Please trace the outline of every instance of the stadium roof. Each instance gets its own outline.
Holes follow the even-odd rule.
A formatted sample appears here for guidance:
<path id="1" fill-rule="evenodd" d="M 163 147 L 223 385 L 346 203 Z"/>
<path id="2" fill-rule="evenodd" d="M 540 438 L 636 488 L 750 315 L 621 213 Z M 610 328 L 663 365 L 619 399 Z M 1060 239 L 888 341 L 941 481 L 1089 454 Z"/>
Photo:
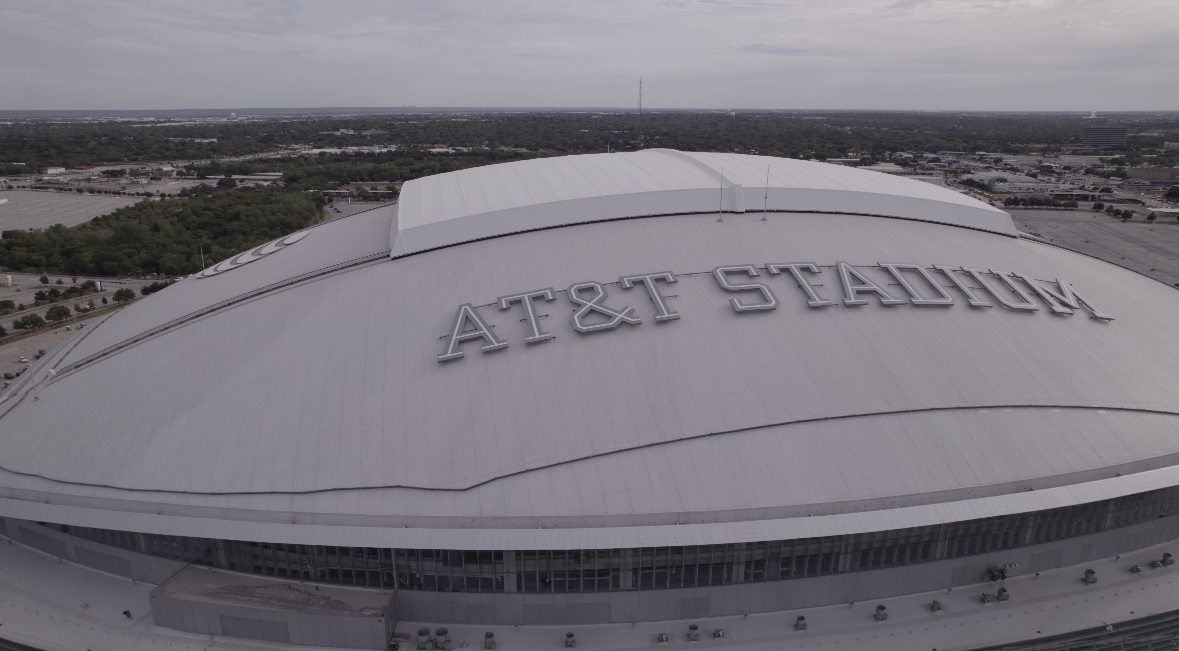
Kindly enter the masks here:
<path id="1" fill-rule="evenodd" d="M 545 158 L 463 170 L 410 181 L 403 186 L 398 227 L 391 235 L 392 254 L 396 256 L 509 233 L 580 223 L 657 215 L 756 211 L 763 210 L 874 215 L 955 225 L 1015 236 L 1017 231 L 1006 213 L 947 189 L 842 166 L 787 159 L 734 154 L 694 153 L 652 148 L 638 152 Z"/>
<path id="2" fill-rule="evenodd" d="M 235 539 L 263 540 L 273 524 L 329 527 L 338 544 L 364 544 L 358 531 L 410 529 L 443 545 L 457 529 L 498 529 L 497 545 L 539 545 L 537 530 L 652 527 L 650 540 L 679 541 L 688 529 L 735 523 L 722 536 L 752 535 L 749 523 L 876 513 L 876 520 L 909 523 L 1104 499 L 1127 489 L 1119 474 L 1153 486 L 1177 479 L 1164 471 L 1179 457 L 1176 344 L 1158 326 L 1179 321 L 1174 289 L 1120 268 L 1041 243 L 924 221 L 838 213 L 703 214 L 583 223 L 486 239 L 390 260 L 386 247 L 399 220 L 392 205 L 318 226 L 284 246 L 265 246 L 214 276 L 188 278 L 88 328 L 26 376 L 38 380 L 37 395 L 20 383 L 0 405 L 0 513 L 36 520 L 39 513 L 73 508 L 73 523 L 91 522 L 81 512 L 136 520 L 127 530 L 180 533 L 215 521 Z M 736 314 L 711 274 L 716 265 L 817 260 L 819 291 L 838 296 L 837 259 L 867 268 L 884 260 L 1018 271 L 1037 279 L 1067 279 L 1117 321 L 990 308 L 865 305 L 812 310 L 788 277 L 763 278 L 783 299 L 775 312 Z M 608 304 L 633 306 L 643 324 L 602 334 L 582 335 L 569 328 L 570 302 L 538 303 L 555 340 L 525 347 L 519 306 L 502 312 L 497 297 L 591 280 L 611 284 Z M 438 356 L 460 303 L 473 303 L 511 345 L 505 351 L 483 355 L 472 341 L 463 360 L 439 365 Z M 666 294 L 683 319 L 656 324 L 647 295 L 612 284 L 621 274 L 674 270 L 679 282 Z M 917 195 L 938 189 L 918 182 L 884 177 Z M 528 162 L 541 168 L 564 169 L 563 158 Z M 946 210 L 972 202 L 948 192 Z M 789 162 L 820 174 L 832 166 Z M 848 169 L 872 187 L 877 175 Z"/>

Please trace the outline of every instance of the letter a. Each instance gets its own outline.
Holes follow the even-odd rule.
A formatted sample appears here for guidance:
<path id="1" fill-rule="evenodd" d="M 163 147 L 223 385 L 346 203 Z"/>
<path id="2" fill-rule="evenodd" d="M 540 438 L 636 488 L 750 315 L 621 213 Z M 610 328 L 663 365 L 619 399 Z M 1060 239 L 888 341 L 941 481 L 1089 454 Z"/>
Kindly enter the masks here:
<path id="1" fill-rule="evenodd" d="M 482 339 L 487 343 L 480 348 L 485 353 L 508 347 L 507 342 L 499 340 L 471 304 L 467 303 L 459 306 L 446 350 L 437 358 L 440 363 L 462 358 L 465 354 L 458 348 L 461 343 L 475 339 Z M 473 326 L 472 330 L 463 331 L 468 321 Z"/>

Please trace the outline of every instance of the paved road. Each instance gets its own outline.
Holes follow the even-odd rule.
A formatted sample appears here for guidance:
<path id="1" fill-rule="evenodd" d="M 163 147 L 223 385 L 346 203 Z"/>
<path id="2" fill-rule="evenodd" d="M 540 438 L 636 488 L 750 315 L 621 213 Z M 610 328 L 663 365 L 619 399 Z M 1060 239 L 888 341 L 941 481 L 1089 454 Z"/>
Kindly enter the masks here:
<path id="1" fill-rule="evenodd" d="M 1059 246 L 1115 263 L 1169 284 L 1179 283 L 1179 222 L 1168 220 L 1155 223 L 1146 222 L 1141 216 L 1126 223 L 1105 214 L 1082 210 L 1073 211 L 1009 209 L 1016 226 L 1020 231 L 1037 234 Z"/>

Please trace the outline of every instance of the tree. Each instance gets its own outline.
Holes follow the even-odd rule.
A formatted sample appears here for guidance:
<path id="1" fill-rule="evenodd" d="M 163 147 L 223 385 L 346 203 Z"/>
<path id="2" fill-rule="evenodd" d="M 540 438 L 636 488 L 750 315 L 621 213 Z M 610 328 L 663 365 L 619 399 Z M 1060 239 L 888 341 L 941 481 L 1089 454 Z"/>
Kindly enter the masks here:
<path id="1" fill-rule="evenodd" d="M 217 181 L 217 187 L 231 189 L 237 187 L 237 181 L 229 176 L 227 176 Z"/>
<path id="2" fill-rule="evenodd" d="M 1170 199 L 1179 199 L 1179 186 L 1171 186 L 1166 193 L 1166 197 Z"/>
<path id="3" fill-rule="evenodd" d="M 142 295 L 146 296 L 161 290 L 173 284 L 176 281 L 165 281 L 161 282 L 154 282 L 148 285 L 143 286 L 140 291 Z"/>
<path id="4" fill-rule="evenodd" d="M 7 336 L 7 332 L 1 325 L 0 328 L 0 338 Z"/>
<path id="5" fill-rule="evenodd" d="M 47 276 L 46 275 L 42 275 L 39 279 L 40 284 L 45 285 L 49 284 L 49 280 Z"/>
<path id="6" fill-rule="evenodd" d="M 7 300 L 0 300 L 0 314 L 6 314 L 16 310 L 16 305 L 14 301 L 5 299 Z"/>
<path id="7" fill-rule="evenodd" d="M 1100 211 L 1104 209 L 1105 208 L 1105 204 L 1101 202 L 1095 202 L 1091 208 L 1095 211 Z"/>
<path id="8" fill-rule="evenodd" d="M 70 317 L 71 312 L 69 308 L 63 305 L 56 305 L 48 309 L 45 316 L 46 320 L 53 322 L 58 322 Z"/>
<path id="9" fill-rule="evenodd" d="M 108 300 L 106 297 L 102 297 L 101 299 L 101 303 L 104 305 L 108 304 Z"/>
<path id="10" fill-rule="evenodd" d="M 39 315 L 31 314 L 13 321 L 13 328 L 19 330 L 34 329 L 46 326 L 46 323 Z"/>
<path id="11" fill-rule="evenodd" d="M 119 303 L 126 303 L 135 299 L 135 292 L 130 289 L 124 288 L 116 291 L 113 296 L 114 300 Z"/>

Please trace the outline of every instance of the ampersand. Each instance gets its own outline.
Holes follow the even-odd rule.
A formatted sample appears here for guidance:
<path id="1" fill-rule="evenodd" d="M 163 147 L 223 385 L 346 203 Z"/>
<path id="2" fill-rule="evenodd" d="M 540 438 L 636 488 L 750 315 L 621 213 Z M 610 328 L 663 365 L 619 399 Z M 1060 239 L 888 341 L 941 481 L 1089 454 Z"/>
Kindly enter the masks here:
<path id="1" fill-rule="evenodd" d="M 572 326 L 577 332 L 587 333 L 615 329 L 624 322 L 633 325 L 639 325 L 642 321 L 637 317 L 629 316 L 634 312 L 633 308 L 628 306 L 616 311 L 602 304 L 607 295 L 603 284 L 591 281 L 574 284 L 568 288 L 567 293 L 569 300 L 580 307 L 574 311 L 571 317 Z M 596 312 L 610 318 L 609 321 L 591 325 L 584 324 L 583 319 L 591 312 Z M 587 301 L 580 294 L 586 290 L 592 290 L 596 293 Z"/>

